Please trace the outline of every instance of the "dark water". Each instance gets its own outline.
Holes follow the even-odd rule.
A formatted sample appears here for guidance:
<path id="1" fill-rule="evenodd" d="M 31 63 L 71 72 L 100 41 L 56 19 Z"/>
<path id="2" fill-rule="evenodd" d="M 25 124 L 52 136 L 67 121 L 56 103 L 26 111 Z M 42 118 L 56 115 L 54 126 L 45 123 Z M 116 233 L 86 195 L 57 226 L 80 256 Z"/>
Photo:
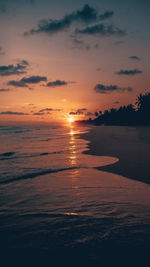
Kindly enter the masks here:
<path id="1" fill-rule="evenodd" d="M 103 166 L 117 162 L 119 159 L 109 157 L 85 155 L 81 153 L 87 149 L 87 141 L 80 139 L 81 134 L 88 130 L 87 128 L 67 127 L 60 127 L 56 126 L 46 127 L 28 127 L 0 126 L 0 142 L 1 146 L 0 155 L 0 248 L 3 255 L 9 255 L 13 259 L 19 259 L 19 255 L 30 267 L 31 260 L 46 262 L 43 266 L 54 261 L 55 265 L 60 264 L 65 261 L 83 266 L 98 264 L 104 262 L 119 261 L 121 256 L 125 258 L 121 265 L 125 262 L 138 259 L 142 263 L 149 258 L 150 236 L 150 186 L 143 183 L 131 180 L 121 176 L 96 170 L 94 167 Z"/>

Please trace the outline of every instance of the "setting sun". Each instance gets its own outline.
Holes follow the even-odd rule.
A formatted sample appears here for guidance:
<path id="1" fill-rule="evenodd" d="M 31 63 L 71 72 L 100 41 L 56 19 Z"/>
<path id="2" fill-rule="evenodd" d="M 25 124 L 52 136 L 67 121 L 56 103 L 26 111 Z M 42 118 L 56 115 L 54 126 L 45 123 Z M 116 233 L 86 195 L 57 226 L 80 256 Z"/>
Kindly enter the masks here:
<path id="1" fill-rule="evenodd" d="M 69 117 L 68 120 L 70 123 L 74 122 L 75 120 L 73 117 Z"/>

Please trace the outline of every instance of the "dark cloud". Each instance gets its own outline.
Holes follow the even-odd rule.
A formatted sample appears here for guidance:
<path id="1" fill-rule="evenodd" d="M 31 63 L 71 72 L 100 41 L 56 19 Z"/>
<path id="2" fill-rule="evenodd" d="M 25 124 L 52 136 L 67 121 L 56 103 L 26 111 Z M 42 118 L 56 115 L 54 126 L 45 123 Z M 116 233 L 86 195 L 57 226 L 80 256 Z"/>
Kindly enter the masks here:
<path id="1" fill-rule="evenodd" d="M 14 75 L 18 75 L 26 73 L 27 66 L 30 64 L 26 61 L 24 60 L 20 61 L 17 65 L 1 65 L 0 68 L 0 76 L 7 76 Z"/>
<path id="2" fill-rule="evenodd" d="M 77 112 L 72 112 L 74 111 L 70 112 L 69 111 L 69 115 L 77 115 Z"/>
<path id="3" fill-rule="evenodd" d="M 46 109 L 42 109 L 38 112 L 46 112 L 53 111 L 53 109 L 51 108 L 44 108 Z"/>
<path id="4" fill-rule="evenodd" d="M 28 87 L 28 85 L 27 85 L 20 80 L 18 81 L 14 80 L 10 80 L 8 83 L 8 85 L 9 85 L 17 87 Z"/>
<path id="5" fill-rule="evenodd" d="M 86 111 L 88 110 L 85 108 L 81 108 L 83 109 L 77 109 L 76 111 L 72 111 L 68 114 L 71 115 L 80 115 L 84 114 L 85 110 Z"/>
<path id="6" fill-rule="evenodd" d="M 9 85 L 17 87 L 28 87 L 28 84 L 36 84 L 41 82 L 42 81 L 47 81 L 47 77 L 43 76 L 32 76 L 28 77 L 24 77 L 21 79 L 17 81 L 16 80 L 12 80 L 8 82 L 8 86 Z"/>
<path id="7" fill-rule="evenodd" d="M 68 82 L 60 80 L 55 80 L 57 81 L 48 82 L 47 85 L 48 87 L 52 87 L 63 86 L 68 84 Z"/>
<path id="8" fill-rule="evenodd" d="M 105 13 L 100 15 L 99 18 L 101 20 L 105 20 L 110 18 L 114 16 L 114 11 L 106 11 Z"/>
<path id="9" fill-rule="evenodd" d="M 44 108 L 46 109 L 42 109 L 38 112 L 43 112 L 56 111 L 62 111 L 62 109 L 58 109 L 48 108 Z"/>
<path id="10" fill-rule="evenodd" d="M 116 74 L 121 75 L 127 75 L 132 76 L 143 73 L 141 70 L 137 69 L 132 69 L 134 70 L 121 70 L 118 72 L 116 72 Z"/>
<path id="11" fill-rule="evenodd" d="M 25 32 L 24 36 L 25 35 L 39 33 L 43 32 L 49 34 L 56 34 L 56 33 L 64 31 L 68 29 L 74 21 L 91 22 L 96 20 L 98 15 L 96 9 L 93 8 L 88 5 L 84 5 L 83 9 L 75 11 L 70 14 L 64 16 L 62 19 L 56 20 L 51 19 L 47 20 L 42 20 L 38 25 L 37 29 L 32 29 L 28 32 Z"/>
<path id="12" fill-rule="evenodd" d="M 18 112 L 10 111 L 6 111 L 4 112 L 0 112 L 1 115 L 30 115 L 28 113 Z"/>
<path id="13" fill-rule="evenodd" d="M 93 8 L 87 4 L 80 10 L 78 10 L 64 16 L 62 19 L 56 20 L 53 19 L 45 20 L 40 21 L 36 28 L 31 29 L 31 30 L 24 33 L 25 36 L 32 34 L 41 33 L 45 33 L 51 35 L 51 34 L 55 34 L 59 32 L 65 31 L 68 29 L 69 29 L 73 22 L 76 22 L 89 23 L 107 19 L 113 16 L 114 12 L 112 11 L 107 11 L 103 14 L 99 15 L 97 9 Z"/>
<path id="14" fill-rule="evenodd" d="M 119 86 L 115 85 L 106 86 L 102 84 L 97 84 L 94 88 L 94 91 L 95 89 L 96 93 L 100 93 L 105 94 L 110 92 L 119 91 L 126 91 L 131 92 L 132 90 L 132 88 L 131 87 L 125 88 L 117 87 Z"/>
<path id="15" fill-rule="evenodd" d="M 130 56 L 129 59 L 140 61 L 142 59 L 140 57 L 136 56 Z"/>
<path id="16" fill-rule="evenodd" d="M 35 115 L 39 115 L 37 116 L 41 115 L 42 116 L 46 114 L 43 112 L 36 112 L 32 114 Z"/>
<path id="17" fill-rule="evenodd" d="M 120 101 L 114 101 L 114 104 L 120 104 Z"/>
<path id="18" fill-rule="evenodd" d="M 34 112 L 33 115 L 35 115 L 40 116 L 41 114 L 41 116 L 51 114 L 51 112 L 62 111 L 62 109 L 57 109 L 49 108 L 45 108 L 38 111 L 39 112 Z"/>
<path id="19" fill-rule="evenodd" d="M 47 81 L 47 77 L 45 76 L 32 76 L 28 77 L 24 77 L 21 79 L 21 83 L 22 82 L 26 84 L 28 83 L 29 84 L 34 84 L 38 83 L 42 81 Z"/>
<path id="20" fill-rule="evenodd" d="M 122 36 L 126 35 L 126 34 L 125 30 L 123 30 L 111 24 L 112 25 L 107 25 L 100 23 L 102 24 L 97 24 L 83 28 L 84 29 L 76 29 L 75 32 L 77 34 L 88 35 L 105 36 Z"/>
<path id="21" fill-rule="evenodd" d="M 87 23 L 92 22 L 96 20 L 97 20 L 98 16 L 98 13 L 96 9 L 92 7 L 87 4 L 80 10 L 76 10 L 78 11 L 71 13 L 73 14 L 70 14 L 73 23 L 73 21 L 82 21 Z"/>
<path id="22" fill-rule="evenodd" d="M 0 92 L 8 92 L 12 90 L 8 89 L 4 89 L 2 88 L 1 87 Z"/>

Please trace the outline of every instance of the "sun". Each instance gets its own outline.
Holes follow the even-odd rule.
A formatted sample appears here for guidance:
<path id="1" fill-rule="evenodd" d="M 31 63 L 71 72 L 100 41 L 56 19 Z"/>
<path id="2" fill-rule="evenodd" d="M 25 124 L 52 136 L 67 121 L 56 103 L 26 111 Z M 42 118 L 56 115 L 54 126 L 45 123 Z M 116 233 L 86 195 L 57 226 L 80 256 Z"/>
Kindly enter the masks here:
<path id="1" fill-rule="evenodd" d="M 73 117 L 69 117 L 68 120 L 70 123 L 74 122 L 75 120 Z"/>

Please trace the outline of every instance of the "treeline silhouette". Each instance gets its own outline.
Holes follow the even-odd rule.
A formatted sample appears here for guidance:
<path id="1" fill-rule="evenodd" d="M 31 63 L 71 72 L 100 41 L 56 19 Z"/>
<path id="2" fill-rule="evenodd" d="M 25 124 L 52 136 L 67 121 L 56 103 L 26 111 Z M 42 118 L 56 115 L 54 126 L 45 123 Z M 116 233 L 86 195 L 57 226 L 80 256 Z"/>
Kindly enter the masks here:
<path id="1" fill-rule="evenodd" d="M 146 93 L 144 94 L 140 94 L 137 98 L 135 105 L 130 104 L 126 106 L 122 106 L 118 108 L 111 108 L 110 110 L 106 110 L 102 113 L 101 111 L 95 113 L 96 118 L 94 119 L 89 118 L 88 122 L 91 123 L 99 125 L 103 124 L 106 125 L 150 125 L 150 93 Z"/>

